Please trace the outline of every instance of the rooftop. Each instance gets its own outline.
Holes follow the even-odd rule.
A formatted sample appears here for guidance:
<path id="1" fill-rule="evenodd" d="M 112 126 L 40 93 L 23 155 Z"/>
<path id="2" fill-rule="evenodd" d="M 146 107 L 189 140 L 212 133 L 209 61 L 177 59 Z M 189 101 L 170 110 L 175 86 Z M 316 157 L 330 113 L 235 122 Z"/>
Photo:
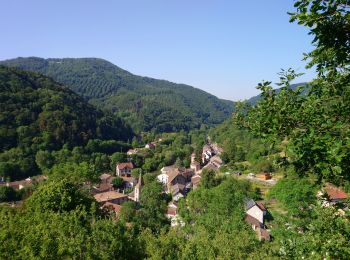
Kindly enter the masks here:
<path id="1" fill-rule="evenodd" d="M 99 202 L 107 202 L 107 201 L 116 199 L 120 198 L 129 197 L 125 194 L 114 191 L 106 191 L 108 192 L 104 192 L 94 195 L 94 198 Z"/>
<path id="2" fill-rule="evenodd" d="M 119 213 L 121 211 L 122 207 L 122 206 L 115 203 L 107 202 L 102 206 L 105 208 L 111 208 L 117 213 Z"/>
<path id="3" fill-rule="evenodd" d="M 112 177 L 112 175 L 110 174 L 105 173 L 101 175 L 100 175 L 99 179 L 100 177 L 100 180 L 106 180 Z"/>
<path id="4" fill-rule="evenodd" d="M 328 195 L 331 200 L 340 200 L 347 199 L 348 197 L 348 196 L 342 189 L 331 184 L 327 184 L 325 188 L 325 191 Z"/>
<path id="5" fill-rule="evenodd" d="M 121 169 L 119 170 L 126 168 L 133 169 L 134 168 L 132 162 L 129 162 L 125 163 L 120 163 L 117 165 L 118 169 Z"/>

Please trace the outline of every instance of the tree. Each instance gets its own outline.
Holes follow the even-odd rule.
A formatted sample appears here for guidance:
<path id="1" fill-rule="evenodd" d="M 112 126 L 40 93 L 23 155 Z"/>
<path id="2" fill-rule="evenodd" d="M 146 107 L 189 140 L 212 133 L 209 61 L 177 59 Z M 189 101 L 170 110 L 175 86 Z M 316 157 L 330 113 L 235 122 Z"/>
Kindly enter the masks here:
<path id="1" fill-rule="evenodd" d="M 135 154 L 133 155 L 131 155 L 130 158 L 133 163 L 135 166 L 136 167 L 142 167 L 144 159 L 142 156 Z"/>
<path id="2" fill-rule="evenodd" d="M 110 160 L 111 161 L 110 164 L 111 169 L 114 169 L 115 170 L 117 164 L 120 163 L 125 162 L 127 158 L 126 159 L 126 154 L 124 153 L 118 152 L 116 152 L 112 154 Z"/>
<path id="3" fill-rule="evenodd" d="M 144 166 L 143 164 L 142 169 L 146 172 L 150 172 L 155 171 L 158 167 L 159 164 L 156 158 L 146 158 L 145 161 Z"/>
<path id="4" fill-rule="evenodd" d="M 18 197 L 19 197 L 16 191 L 11 187 L 4 186 L 0 186 L 0 202 L 6 202 L 15 201 L 19 199 Z"/>
<path id="5" fill-rule="evenodd" d="M 219 184 L 219 180 L 216 177 L 216 172 L 210 169 L 204 169 L 202 172 L 201 177 L 200 186 L 203 187 L 207 189 L 212 188 L 218 185 Z"/>
<path id="6" fill-rule="evenodd" d="M 290 13 L 291 17 L 291 22 L 296 22 L 311 29 L 309 34 L 314 35 L 313 43 L 316 48 L 305 56 L 305 59 L 310 59 L 309 67 L 317 65 L 317 70 L 321 75 L 327 72 L 337 74 L 339 69 L 348 69 L 350 61 L 350 18 L 350 12 L 349 14 L 350 5 L 349 1 L 345 0 L 320 1 L 300 0 L 295 2 L 296 12 Z"/>
<path id="7" fill-rule="evenodd" d="M 0 162 L 0 176 L 6 178 L 4 179 L 14 180 L 19 178 L 22 174 L 21 170 L 18 164 L 9 162 Z"/>
<path id="8" fill-rule="evenodd" d="M 183 161 L 179 158 L 177 158 L 175 164 L 176 167 L 182 167 L 183 165 Z"/>
<path id="9" fill-rule="evenodd" d="M 137 205 L 134 201 L 128 201 L 124 203 L 123 204 L 123 205 L 119 215 L 119 220 L 125 223 L 133 222 L 135 218 L 136 213 Z"/>
<path id="10" fill-rule="evenodd" d="M 97 205 L 94 199 L 84 191 L 79 188 L 78 185 L 65 179 L 61 180 L 56 180 L 47 182 L 39 187 L 26 202 L 26 207 L 31 210 L 42 212 L 48 211 L 59 212 L 63 212 L 72 211 L 80 208 L 84 208 L 91 212 L 99 211 Z"/>
<path id="11" fill-rule="evenodd" d="M 140 174 L 142 173 L 142 169 L 140 168 L 134 168 L 133 170 L 132 168 L 131 174 L 133 178 L 138 179 Z"/>
<path id="12" fill-rule="evenodd" d="M 144 228 L 149 228 L 155 233 L 159 233 L 161 229 L 168 226 L 169 222 L 165 215 L 166 206 L 165 199 L 163 195 L 163 190 L 161 184 L 155 181 L 145 184 L 142 190 L 140 200 L 140 205 L 141 207 L 138 213 L 137 218 L 137 224 Z"/>
<path id="13" fill-rule="evenodd" d="M 280 242 L 279 256 L 283 258 L 298 259 L 302 258 L 307 259 L 323 259 L 328 257 L 330 259 L 346 259 L 350 257 L 349 244 L 348 238 L 350 234 L 349 224 L 349 220 L 348 216 L 342 216 L 332 207 L 326 208 L 316 207 L 313 212 L 312 218 L 310 218 L 305 228 L 305 231 L 301 233 L 300 230 L 293 230 L 293 234 L 289 234 L 288 238 L 284 238 Z"/>
<path id="14" fill-rule="evenodd" d="M 122 178 L 118 176 L 116 176 L 112 181 L 113 186 L 116 188 L 122 188 L 123 186 L 123 182 L 124 182 Z"/>
<path id="15" fill-rule="evenodd" d="M 86 162 L 81 163 L 77 164 L 77 163 L 68 162 L 66 163 L 55 164 L 49 172 L 51 177 L 59 179 L 70 179 L 71 181 L 78 182 L 90 181 L 91 182 L 98 182 L 99 172 L 96 171 L 94 166 L 89 164 Z"/>
<path id="16" fill-rule="evenodd" d="M 50 169 L 53 165 L 54 163 L 54 159 L 50 152 L 48 151 L 41 151 L 41 150 L 36 153 L 35 160 L 36 163 L 42 171 Z"/>

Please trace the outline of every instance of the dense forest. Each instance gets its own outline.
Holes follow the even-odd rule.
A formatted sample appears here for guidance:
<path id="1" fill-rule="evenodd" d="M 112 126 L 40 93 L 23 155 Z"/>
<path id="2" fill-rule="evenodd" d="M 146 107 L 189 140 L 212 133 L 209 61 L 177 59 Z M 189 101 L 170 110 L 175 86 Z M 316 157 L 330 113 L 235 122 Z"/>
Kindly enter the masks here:
<path id="1" fill-rule="evenodd" d="M 1 176 L 15 179 L 35 175 L 38 171 L 35 161 L 35 156 L 38 150 L 46 151 L 59 150 L 64 145 L 70 147 L 86 145 L 92 139 L 127 141 L 133 139 L 133 131 L 121 119 L 112 115 L 104 114 L 95 108 L 69 89 L 42 75 L 1 66 L 0 71 L 0 98 L 1 102 L 0 119 L 0 162 Z"/>
<path id="2" fill-rule="evenodd" d="M 79 94 L 86 98 L 93 104 L 105 110 L 112 111 L 120 116 L 133 127 L 134 131 L 147 131 L 154 130 L 158 132 L 170 132 L 198 128 L 202 125 L 212 125 L 220 123 L 233 112 L 233 102 L 219 99 L 203 91 L 184 84 L 177 84 L 162 80 L 158 80 L 134 75 L 104 60 L 95 58 L 67 59 L 45 59 L 33 57 L 31 58 L 19 58 L 0 62 L 5 66 L 17 67 L 26 70 L 35 71 L 51 77 L 55 80 L 66 85 Z"/>

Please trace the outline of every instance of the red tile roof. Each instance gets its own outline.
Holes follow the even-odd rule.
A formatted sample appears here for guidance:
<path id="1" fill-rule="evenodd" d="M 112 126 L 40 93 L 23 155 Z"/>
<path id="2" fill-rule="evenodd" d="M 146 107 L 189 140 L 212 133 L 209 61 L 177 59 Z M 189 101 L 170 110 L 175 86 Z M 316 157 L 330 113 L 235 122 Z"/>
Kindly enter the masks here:
<path id="1" fill-rule="evenodd" d="M 325 188 L 325 190 L 331 200 L 338 200 L 347 199 L 348 197 L 348 195 L 341 189 L 333 185 L 329 184 L 327 184 Z"/>
<path id="2" fill-rule="evenodd" d="M 102 206 L 105 208 L 110 208 L 114 210 L 116 212 L 114 213 L 119 213 L 121 211 L 122 207 L 123 206 L 114 203 L 108 202 L 107 202 Z"/>
<path id="3" fill-rule="evenodd" d="M 171 207 L 167 207 L 167 215 L 175 216 L 177 214 L 176 210 L 177 211 L 176 209 Z"/>
<path id="4" fill-rule="evenodd" d="M 120 163 L 117 165 L 118 169 L 123 170 L 121 169 L 127 168 L 132 169 L 134 168 L 132 162 L 129 162 L 125 163 Z"/>

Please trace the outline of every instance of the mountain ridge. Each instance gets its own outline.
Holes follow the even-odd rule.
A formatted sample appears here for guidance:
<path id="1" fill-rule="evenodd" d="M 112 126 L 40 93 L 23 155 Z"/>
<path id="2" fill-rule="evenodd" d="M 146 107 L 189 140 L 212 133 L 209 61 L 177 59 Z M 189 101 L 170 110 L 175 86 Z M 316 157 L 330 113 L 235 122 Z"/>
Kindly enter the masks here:
<path id="1" fill-rule="evenodd" d="M 135 75 L 103 59 L 95 58 L 66 58 L 62 59 L 54 58 L 47 59 L 35 57 L 19 58 L 1 61 L 0 64 L 8 66 L 41 73 L 52 78 L 56 81 L 68 86 L 74 91 L 85 98 L 91 103 L 102 109 L 112 111 L 121 117 L 138 131 L 146 131 L 167 132 L 183 130 L 188 130 L 206 125 L 211 126 L 223 122 L 234 111 L 234 102 L 220 99 L 200 89 L 184 84 L 180 84 L 161 79 L 155 79 L 148 77 Z"/>

